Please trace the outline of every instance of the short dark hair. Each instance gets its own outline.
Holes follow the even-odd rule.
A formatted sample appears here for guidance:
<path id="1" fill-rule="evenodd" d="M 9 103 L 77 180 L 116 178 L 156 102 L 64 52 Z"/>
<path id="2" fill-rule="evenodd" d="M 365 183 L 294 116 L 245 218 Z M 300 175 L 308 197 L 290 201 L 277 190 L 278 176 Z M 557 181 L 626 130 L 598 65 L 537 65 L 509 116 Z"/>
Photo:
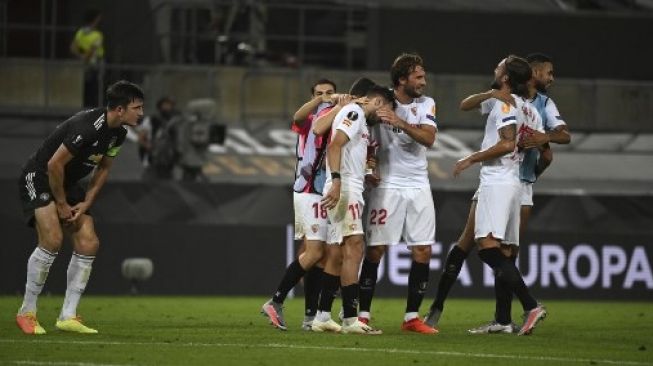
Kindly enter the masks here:
<path id="1" fill-rule="evenodd" d="M 553 59 L 549 56 L 545 54 L 541 53 L 532 53 L 528 55 L 527 55 L 526 59 L 529 64 L 546 63 L 546 62 L 550 63 L 553 63 Z"/>
<path id="2" fill-rule="evenodd" d="M 312 85 L 310 91 L 311 95 L 313 95 L 315 91 L 315 87 L 318 85 L 325 84 L 330 84 L 333 88 L 335 92 L 337 88 L 335 83 L 332 81 L 324 78 L 317 81 Z"/>
<path id="3" fill-rule="evenodd" d="M 369 78 L 361 77 L 354 82 L 351 86 L 349 90 L 349 94 L 356 97 L 360 97 L 365 96 L 372 87 L 376 86 L 376 83 Z"/>
<path id="4" fill-rule="evenodd" d="M 505 62 L 506 72 L 508 76 L 508 83 L 511 88 L 511 92 L 517 95 L 524 97 L 528 97 L 528 82 L 532 76 L 532 70 L 529 63 L 523 58 L 513 55 L 509 55 Z"/>
<path id="5" fill-rule="evenodd" d="M 418 65 L 424 67 L 422 58 L 417 54 L 403 53 L 395 59 L 391 67 L 391 79 L 393 86 L 399 85 L 399 78 L 406 78 L 415 70 Z"/>
<path id="6" fill-rule="evenodd" d="M 136 100 L 144 100 L 144 94 L 141 88 L 137 85 L 131 82 L 125 80 L 121 80 L 109 86 L 106 92 L 107 107 L 111 110 L 115 109 L 120 106 L 121 106 L 126 108 L 128 104 Z"/>
<path id="7" fill-rule="evenodd" d="M 97 9 L 90 9 L 85 11 L 83 21 L 84 19 L 84 25 L 87 25 L 95 21 L 97 17 L 101 15 L 103 13 Z"/>
<path id="8" fill-rule="evenodd" d="M 370 98 L 372 97 L 379 96 L 386 100 L 386 102 L 393 104 L 392 105 L 393 110 L 395 106 L 395 98 L 393 90 L 389 88 L 382 86 L 378 85 L 374 85 L 367 92 L 366 96 Z"/>

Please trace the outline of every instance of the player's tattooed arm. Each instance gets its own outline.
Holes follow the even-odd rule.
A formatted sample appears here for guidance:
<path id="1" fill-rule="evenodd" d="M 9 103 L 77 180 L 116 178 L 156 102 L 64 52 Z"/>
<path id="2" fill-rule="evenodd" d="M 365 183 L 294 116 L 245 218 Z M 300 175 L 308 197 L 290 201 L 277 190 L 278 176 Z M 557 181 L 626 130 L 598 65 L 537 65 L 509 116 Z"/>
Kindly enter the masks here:
<path id="1" fill-rule="evenodd" d="M 500 128 L 498 132 L 501 139 L 501 140 L 506 141 L 510 141 L 514 142 L 516 139 L 516 127 L 515 123 L 507 126 Z"/>
<path id="2" fill-rule="evenodd" d="M 515 124 L 510 124 L 499 129 L 498 133 L 500 138 L 496 144 L 484 150 L 478 151 L 456 162 L 454 166 L 453 175 L 457 176 L 464 170 L 476 163 L 496 159 L 515 150 L 517 131 Z"/>

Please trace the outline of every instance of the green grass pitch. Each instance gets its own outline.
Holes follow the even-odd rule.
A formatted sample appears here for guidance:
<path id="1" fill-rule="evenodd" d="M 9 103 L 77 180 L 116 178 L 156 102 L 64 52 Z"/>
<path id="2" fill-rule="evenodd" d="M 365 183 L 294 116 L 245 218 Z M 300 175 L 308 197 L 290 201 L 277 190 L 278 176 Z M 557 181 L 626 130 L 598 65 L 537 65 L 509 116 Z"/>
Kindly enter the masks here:
<path id="1" fill-rule="evenodd" d="M 284 313 L 290 330 L 283 332 L 272 328 L 258 312 L 265 298 L 207 297 L 84 297 L 79 309 L 88 325 L 101 331 L 99 335 L 82 335 L 63 333 L 53 327 L 62 302 L 60 296 L 42 296 L 39 302 L 39 321 L 49 333 L 43 336 L 26 336 L 14 325 L 14 316 L 22 298 L 15 296 L 0 297 L 0 365 L 33 365 L 338 365 L 342 366 L 395 365 L 653 365 L 653 302 L 545 301 L 550 314 L 530 336 L 503 335 L 467 335 L 466 329 L 477 326 L 491 318 L 494 303 L 490 300 L 450 300 L 441 321 L 440 334 L 435 336 L 402 333 L 399 328 L 403 315 L 404 301 L 399 299 L 377 299 L 373 305 L 373 324 L 385 332 L 380 336 L 366 336 L 308 333 L 300 329 L 303 312 L 303 299 L 288 299 Z M 519 305 L 516 301 L 513 305 L 514 320 L 519 320 Z M 339 308 L 338 299 L 333 308 Z"/>

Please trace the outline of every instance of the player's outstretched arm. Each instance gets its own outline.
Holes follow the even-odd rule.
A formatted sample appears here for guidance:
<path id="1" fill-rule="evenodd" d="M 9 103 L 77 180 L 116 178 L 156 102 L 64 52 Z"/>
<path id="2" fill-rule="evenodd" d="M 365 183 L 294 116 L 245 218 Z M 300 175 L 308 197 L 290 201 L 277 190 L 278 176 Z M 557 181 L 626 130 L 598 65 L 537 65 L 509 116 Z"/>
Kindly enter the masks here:
<path id="1" fill-rule="evenodd" d="M 319 116 L 313 123 L 313 133 L 318 136 L 323 135 L 329 131 L 332 126 L 335 117 L 341 109 L 352 101 L 352 97 L 347 94 L 339 94 L 335 97 L 337 103 L 334 107 L 325 114 Z"/>
<path id="2" fill-rule="evenodd" d="M 454 177 L 456 177 L 464 170 L 476 163 L 495 159 L 514 151 L 516 146 L 516 124 L 510 124 L 499 129 L 499 133 L 500 139 L 496 144 L 484 150 L 478 151 L 456 162 L 453 173 Z"/>
<path id="3" fill-rule="evenodd" d="M 318 96 L 313 98 L 300 107 L 295 113 L 293 117 L 293 122 L 296 126 L 301 127 L 305 122 L 308 117 L 323 101 L 327 102 L 323 96 Z"/>
<path id="4" fill-rule="evenodd" d="M 495 89 L 491 89 L 491 90 L 477 94 L 473 94 L 462 100 L 460 104 L 460 109 L 463 111 L 468 111 L 480 108 L 482 102 L 491 98 L 495 98 L 503 102 L 508 103 L 515 106 L 514 98 L 510 94 L 510 93 Z"/>

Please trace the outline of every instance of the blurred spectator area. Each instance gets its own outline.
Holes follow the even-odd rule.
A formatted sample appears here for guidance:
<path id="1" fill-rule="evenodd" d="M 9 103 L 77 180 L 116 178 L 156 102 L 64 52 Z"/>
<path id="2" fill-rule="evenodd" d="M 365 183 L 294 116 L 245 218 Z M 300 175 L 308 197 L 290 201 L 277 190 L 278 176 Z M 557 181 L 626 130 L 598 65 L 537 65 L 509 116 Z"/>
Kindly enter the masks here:
<path id="1" fill-rule="evenodd" d="M 346 90 L 357 77 L 366 76 L 380 83 L 389 83 L 387 71 L 354 71 L 310 68 L 292 69 L 274 67 L 258 68 L 219 66 L 155 65 L 106 65 L 108 83 L 121 78 L 126 78 L 141 84 L 149 101 L 154 101 L 164 95 L 173 94 L 182 106 L 191 99 L 209 97 L 217 101 L 219 122 L 247 126 L 260 121 L 286 125 L 297 107 L 307 100 L 311 83 L 315 80 L 325 77 L 335 81 L 340 91 Z M 647 82 L 594 79 L 573 79 L 561 77 L 557 78 L 550 92 L 564 118 L 576 132 L 653 133 L 653 82 Z M 47 61 L 18 58 L 0 58 L 0 115 L 66 115 L 79 109 L 81 100 L 82 66 L 73 61 Z M 485 75 L 453 75 L 429 73 L 427 94 L 436 98 L 440 128 L 477 128 L 479 117 L 476 113 L 461 112 L 458 107 L 461 100 L 470 94 L 489 89 L 491 74 Z M 148 111 L 155 107 L 152 102 L 147 104 Z"/>
<path id="2" fill-rule="evenodd" d="M 564 178 L 582 172 L 588 180 L 601 173 L 602 162 L 625 169 L 623 175 L 650 186 L 650 174 L 643 172 L 653 153 L 653 70 L 650 66 L 653 48 L 647 46 L 646 34 L 653 34 L 653 14 L 650 0 L 406 0 L 399 2 L 387 0 L 290 1 L 156 0 L 132 2 L 65 0 L 0 0 L 0 167 L 12 178 L 26 157 L 55 126 L 82 107 L 82 64 L 72 59 L 67 47 L 87 8 L 102 8 L 106 50 L 104 86 L 122 78 L 141 84 L 146 94 L 146 113 L 153 112 L 156 99 L 171 94 L 181 107 L 196 98 L 211 98 L 218 104 L 217 122 L 228 126 L 228 134 L 238 134 L 239 141 L 265 144 L 271 130 L 287 130 L 293 112 L 308 99 L 310 84 L 321 78 L 332 79 L 343 92 L 357 77 L 366 76 L 381 84 L 389 84 L 388 67 L 399 52 L 419 52 L 424 58 L 428 75 L 428 94 L 436 99 L 438 124 L 442 133 L 438 143 L 446 146 L 447 136 L 465 145 L 458 153 L 480 146 L 483 118 L 476 113 L 459 111 L 459 102 L 467 95 L 488 89 L 496 62 L 509 53 L 524 55 L 538 50 L 554 57 L 556 78 L 550 93 L 573 133 L 571 145 L 554 147 L 558 158 L 547 176 Z M 121 159 L 120 164 L 130 164 L 120 171 L 124 179 L 139 179 L 137 159 Z M 433 174 L 442 175 L 452 162 L 443 160 Z M 292 158 L 295 137 L 282 149 Z M 513 30 L 508 35 L 500 25 L 510 23 Z M 475 178 L 469 178 L 469 188 L 476 184 Z M 239 153 L 232 145 L 224 150 Z"/>

